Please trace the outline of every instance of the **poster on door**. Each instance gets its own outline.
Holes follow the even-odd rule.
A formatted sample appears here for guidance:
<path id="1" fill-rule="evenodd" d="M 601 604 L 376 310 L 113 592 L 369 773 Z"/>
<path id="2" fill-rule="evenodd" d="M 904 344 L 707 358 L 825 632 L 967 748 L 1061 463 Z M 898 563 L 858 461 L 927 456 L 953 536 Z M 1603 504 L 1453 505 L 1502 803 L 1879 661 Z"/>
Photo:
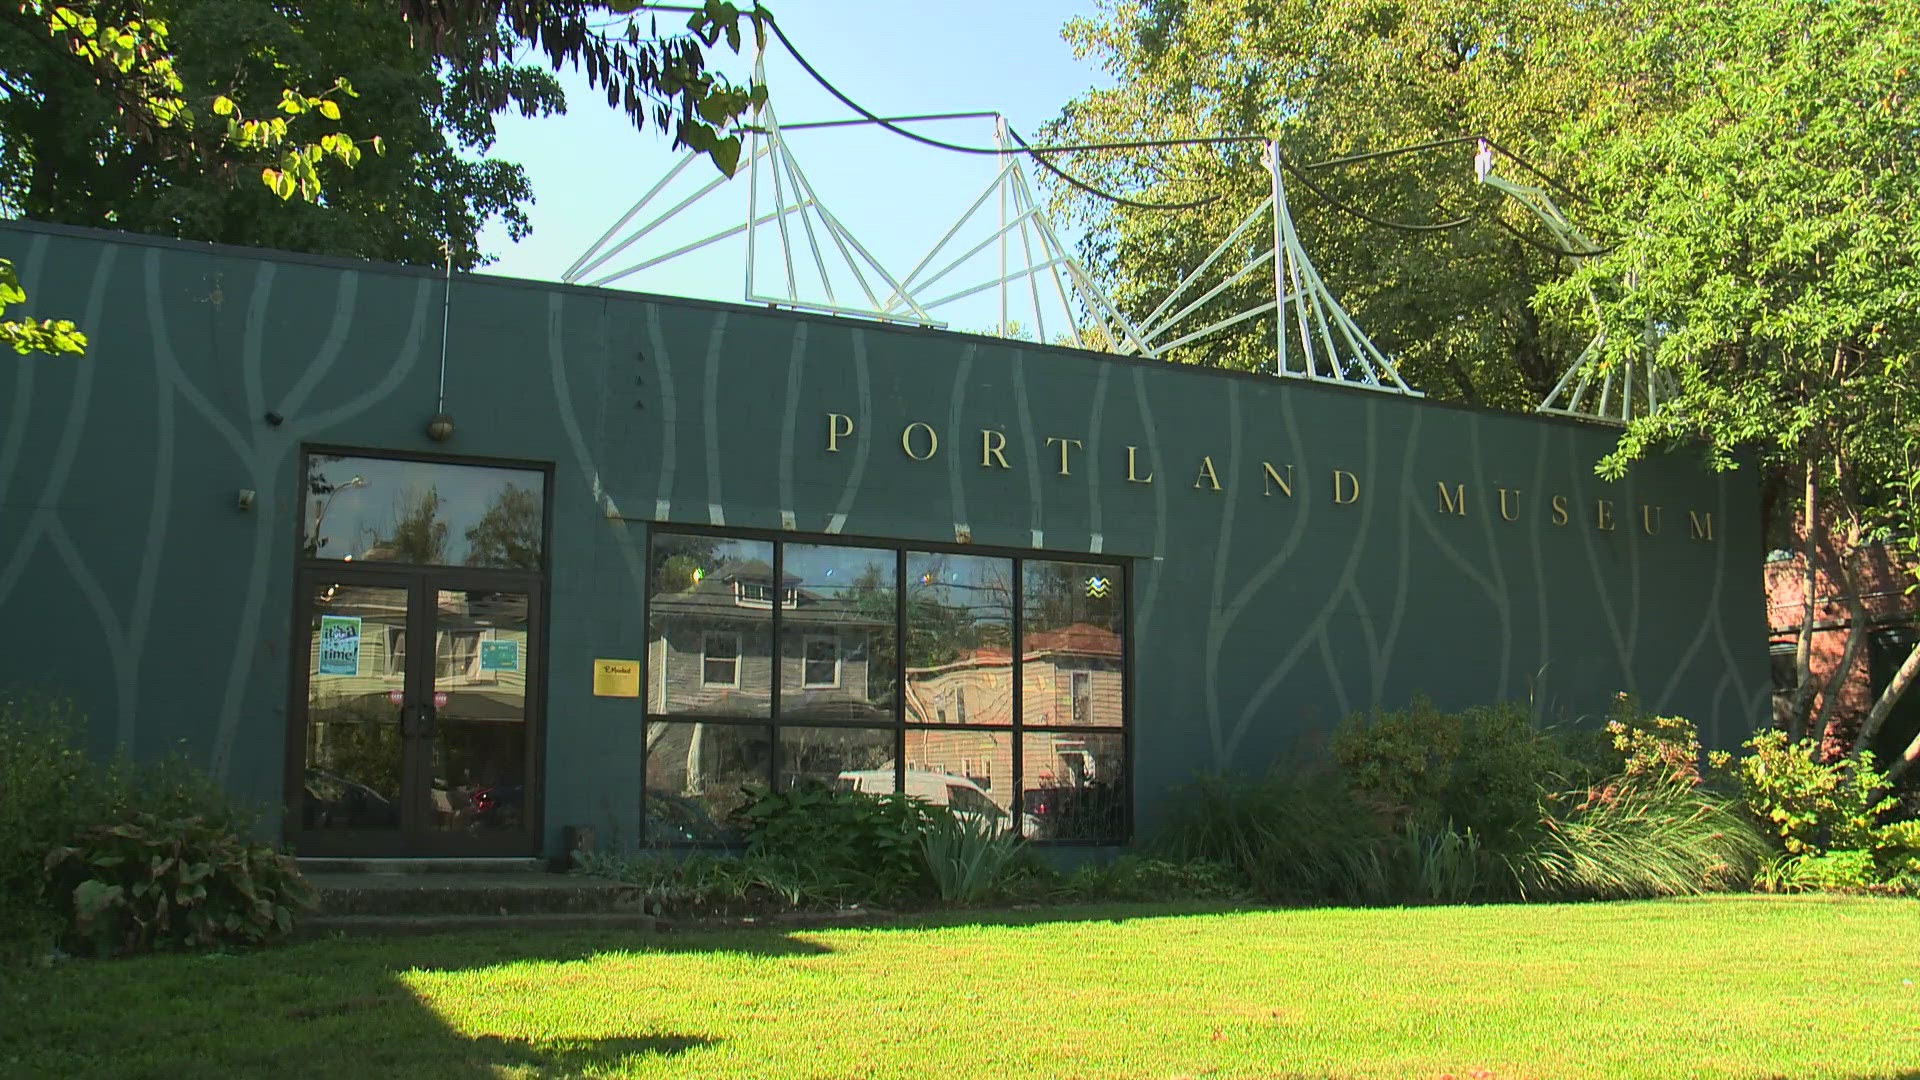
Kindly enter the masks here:
<path id="1" fill-rule="evenodd" d="M 484 672 L 511 672 L 519 670 L 518 641 L 509 640 L 488 640 L 480 642 L 480 669 Z"/>
<path id="2" fill-rule="evenodd" d="M 358 675 L 362 622 L 361 617 L 335 616 L 321 616 L 318 672 L 324 675 Z"/>

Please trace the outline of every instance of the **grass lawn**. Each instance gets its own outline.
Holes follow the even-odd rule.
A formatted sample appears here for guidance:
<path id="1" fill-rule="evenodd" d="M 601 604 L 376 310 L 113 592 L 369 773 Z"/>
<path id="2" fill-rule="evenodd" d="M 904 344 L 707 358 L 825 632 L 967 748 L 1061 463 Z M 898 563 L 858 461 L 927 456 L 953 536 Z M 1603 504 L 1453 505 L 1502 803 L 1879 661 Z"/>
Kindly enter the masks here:
<path id="1" fill-rule="evenodd" d="M 1733 897 L 1625 904 L 1175 913 L 1139 907 L 954 916 L 891 929 L 728 933 L 488 935 L 322 941 L 257 954 L 72 963 L 48 971 L 0 973 L 0 1077 L 324 1077 L 340 1080 L 511 1076 L 930 1077 L 1479 1077 L 1920 1077 L 1920 902 L 1866 899 Z"/>

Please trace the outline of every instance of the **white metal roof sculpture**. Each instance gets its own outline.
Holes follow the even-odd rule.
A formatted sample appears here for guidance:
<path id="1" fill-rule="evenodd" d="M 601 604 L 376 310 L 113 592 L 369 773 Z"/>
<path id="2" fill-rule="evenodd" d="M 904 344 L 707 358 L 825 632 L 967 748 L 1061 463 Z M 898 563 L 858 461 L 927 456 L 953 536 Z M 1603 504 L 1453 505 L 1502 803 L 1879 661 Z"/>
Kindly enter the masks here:
<path id="1" fill-rule="evenodd" d="M 1535 411 L 1622 424 L 1630 422 L 1637 415 L 1648 415 L 1673 393 L 1671 376 L 1653 362 L 1650 349 L 1644 350 L 1642 358 L 1607 364 L 1601 359 L 1607 336 L 1602 326 L 1583 349 Z M 1493 147 L 1483 138 L 1474 161 L 1477 181 L 1506 194 L 1536 216 L 1569 256 L 1587 258 L 1606 252 L 1567 219 L 1543 187 L 1515 183 L 1492 173 Z M 1589 288 L 1589 303 L 1599 323 L 1599 303 Z"/>
<path id="2" fill-rule="evenodd" d="M 732 179 L 745 181 L 745 219 L 667 251 L 633 250 L 669 221 L 717 192 L 742 190 L 719 176 L 678 199 L 664 194 L 702 153 L 688 152 L 564 272 L 564 282 L 602 286 L 744 234 L 743 301 L 945 329 L 942 308 L 997 289 L 997 334 L 1155 358 L 1260 316 L 1274 318 L 1275 376 L 1337 383 L 1419 397 L 1349 315 L 1308 258 L 1287 205 L 1283 163 L 1276 144 L 1268 141 L 1263 163 L 1271 175 L 1271 193 L 1147 315 L 1137 321 L 1122 311 L 1058 235 L 1028 181 L 1024 160 L 1037 152 L 1018 140 L 998 113 L 961 113 L 887 119 L 865 114 L 862 119 L 781 126 L 770 103 L 751 113 L 745 160 Z M 1000 164 L 991 182 L 932 248 L 906 274 L 894 275 L 828 208 L 787 144 L 787 130 L 876 123 L 899 132 L 902 123 L 994 117 L 995 150 Z M 1194 315 L 1227 290 L 1270 266 L 1273 298 L 1202 326 Z M 1208 278 L 1237 243 L 1270 215 L 1272 242 L 1219 280 Z M 756 78 L 764 79 L 765 52 L 756 58 Z M 997 223 L 982 211 L 998 203 Z M 763 280 L 770 262 L 776 285 Z"/>

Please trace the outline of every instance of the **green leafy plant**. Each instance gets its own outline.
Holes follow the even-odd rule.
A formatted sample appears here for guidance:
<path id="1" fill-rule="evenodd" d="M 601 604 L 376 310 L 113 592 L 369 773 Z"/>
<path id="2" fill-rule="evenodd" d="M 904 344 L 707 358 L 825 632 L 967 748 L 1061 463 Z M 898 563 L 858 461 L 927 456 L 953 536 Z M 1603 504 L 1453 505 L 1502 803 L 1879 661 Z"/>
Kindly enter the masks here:
<path id="1" fill-rule="evenodd" d="M 1139 855 L 1125 855 L 1106 864 L 1087 864 L 1061 880 L 1063 895 L 1078 902 L 1178 902 L 1240 899 L 1247 894 L 1247 887 L 1233 867 L 1225 863 L 1204 859 L 1178 861 Z"/>
<path id="2" fill-rule="evenodd" d="M 971 903 L 985 898 L 993 892 L 1024 845 L 1020 838 L 985 815 L 956 813 L 946 807 L 930 809 L 920 846 L 930 878 L 940 898 L 950 903 Z"/>
<path id="3" fill-rule="evenodd" d="M 1347 902 L 1379 902 L 1389 898 L 1391 880 L 1381 850 L 1391 835 L 1379 811 L 1358 798 L 1337 773 L 1278 769 L 1259 779 L 1227 775 L 1203 776 L 1176 792 L 1165 824 L 1153 843 L 1154 853 L 1176 862 L 1211 861 L 1229 865 L 1255 896 L 1272 899 L 1326 899 Z"/>
<path id="4" fill-rule="evenodd" d="M 139 811 L 123 822 L 91 827 L 72 843 L 55 847 L 46 856 L 47 887 L 68 923 L 65 938 L 71 948 L 101 957 L 166 949 L 262 945 L 288 936 L 298 912 L 311 903 L 311 890 L 291 859 L 268 846 L 242 840 L 218 824 L 199 818 L 166 818 Z"/>
<path id="5" fill-rule="evenodd" d="M 1618 770 L 1627 777 L 1645 777 L 1683 783 L 1698 783 L 1701 779 L 1702 748 L 1696 726 L 1688 719 L 1678 716 L 1659 717 L 1642 712 L 1629 694 L 1622 693 L 1617 696 L 1605 727 L 1607 738 L 1618 759 Z M 1709 756 L 1714 765 L 1725 766 L 1730 756 L 1721 752 Z"/>
<path id="6" fill-rule="evenodd" d="M 1748 751 L 1736 764 L 1736 774 L 1749 809 L 1774 834 L 1786 852 L 1793 855 L 1819 854 L 1829 850 L 1873 850 L 1883 817 L 1897 805 L 1886 777 L 1874 767 L 1871 753 L 1829 762 L 1821 760 L 1821 748 L 1814 738 L 1790 741 L 1785 731 L 1771 730 L 1756 735 L 1743 744 Z"/>
<path id="7" fill-rule="evenodd" d="M 921 846 L 930 820 L 930 807 L 901 793 L 874 794 L 836 790 L 821 784 L 801 783 L 784 792 L 747 791 L 748 801 L 735 811 L 734 820 L 746 837 L 750 854 L 803 862 L 842 879 L 868 883 L 867 898 L 884 901 L 924 893 L 929 883 Z"/>
<path id="8" fill-rule="evenodd" d="M 199 821 L 197 835 L 246 836 L 257 823 L 257 814 L 220 790 L 203 772 L 177 757 L 148 762 L 94 761 L 80 747 L 83 716 L 66 700 L 19 692 L 0 693 L 0 959 L 45 956 L 56 940 L 72 938 L 73 896 L 50 887 L 47 859 L 56 848 L 82 846 L 95 831 L 131 822 L 140 812 L 161 821 Z"/>
<path id="9" fill-rule="evenodd" d="M 1426 830 L 1448 827 L 1471 832 L 1488 841 L 1506 838 L 1534 820 L 1540 788 L 1562 788 L 1585 779 L 1586 772 L 1559 733 L 1537 726 L 1525 706 L 1511 703 L 1445 712 L 1419 697 L 1406 708 L 1350 715 L 1334 735 L 1329 749 L 1342 774 L 1357 793 L 1381 806 L 1395 823 Z"/>
<path id="10" fill-rule="evenodd" d="M 1488 854 L 1473 830 L 1456 831 L 1450 823 L 1438 828 L 1422 829 L 1408 822 L 1389 849 L 1397 876 L 1394 892 L 1407 899 L 1439 903 L 1461 903 L 1480 898 L 1486 887 Z"/>

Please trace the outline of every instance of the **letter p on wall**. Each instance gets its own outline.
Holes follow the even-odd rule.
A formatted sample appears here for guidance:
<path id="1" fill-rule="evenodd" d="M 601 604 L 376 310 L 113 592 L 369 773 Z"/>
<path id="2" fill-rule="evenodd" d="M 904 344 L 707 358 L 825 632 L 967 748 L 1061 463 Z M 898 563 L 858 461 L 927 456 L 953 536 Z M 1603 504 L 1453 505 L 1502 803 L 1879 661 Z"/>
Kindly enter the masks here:
<path id="1" fill-rule="evenodd" d="M 854 423 L 849 415 L 834 413 L 828 413 L 828 452 L 839 452 L 839 440 L 852 435 L 854 430 Z"/>

